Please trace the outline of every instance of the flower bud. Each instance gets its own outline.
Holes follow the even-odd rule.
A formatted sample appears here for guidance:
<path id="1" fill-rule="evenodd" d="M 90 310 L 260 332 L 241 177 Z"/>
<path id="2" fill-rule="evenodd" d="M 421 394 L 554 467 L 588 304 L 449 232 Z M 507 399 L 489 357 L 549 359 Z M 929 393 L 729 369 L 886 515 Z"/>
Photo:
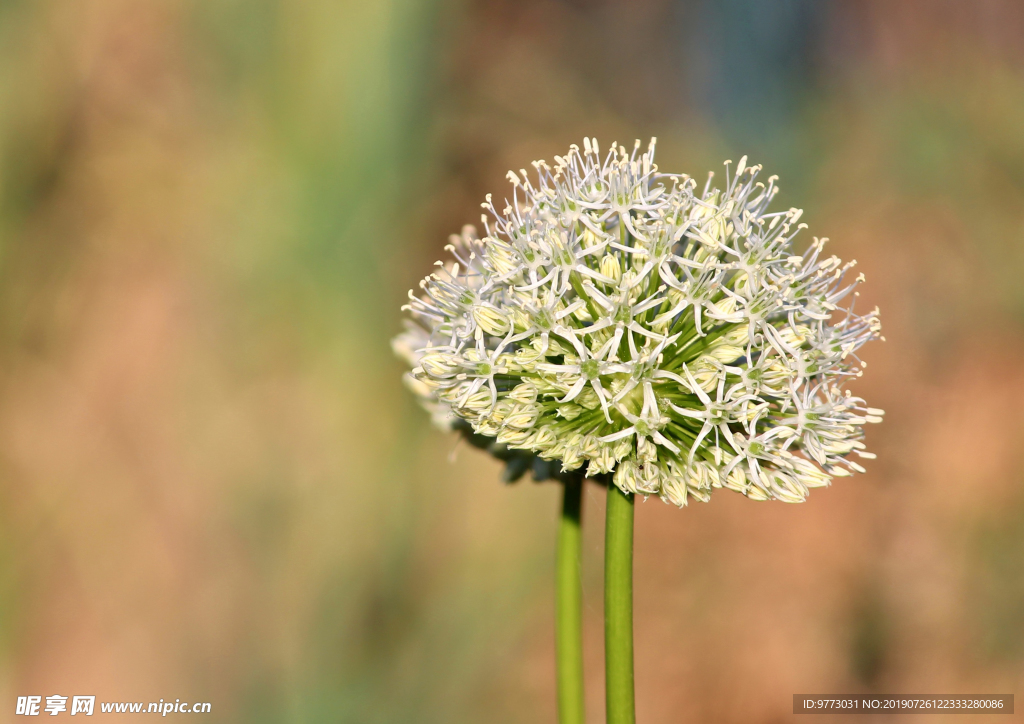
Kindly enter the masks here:
<path id="1" fill-rule="evenodd" d="M 606 254 L 601 261 L 600 270 L 601 274 L 618 282 L 622 276 L 622 270 L 621 265 L 617 257 L 611 254 Z"/>
<path id="2" fill-rule="evenodd" d="M 538 392 L 536 386 L 531 382 L 523 382 L 515 387 L 508 395 L 509 399 L 519 403 L 533 404 L 537 399 Z"/>
<path id="3" fill-rule="evenodd" d="M 420 366 L 425 373 L 433 377 L 446 377 L 455 374 L 462 364 L 457 355 L 435 352 L 424 354 L 420 361 Z"/>
<path id="4" fill-rule="evenodd" d="M 481 305 L 477 305 L 473 309 L 472 313 L 475 321 L 486 333 L 495 336 L 503 336 L 509 332 L 510 328 L 510 323 L 507 315 L 498 310 L 491 307 Z"/>

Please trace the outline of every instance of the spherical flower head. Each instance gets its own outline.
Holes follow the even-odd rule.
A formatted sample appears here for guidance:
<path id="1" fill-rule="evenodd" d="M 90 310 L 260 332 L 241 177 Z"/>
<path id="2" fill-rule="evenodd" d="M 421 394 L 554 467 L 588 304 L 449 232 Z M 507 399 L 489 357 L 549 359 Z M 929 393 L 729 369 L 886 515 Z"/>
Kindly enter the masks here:
<path id="1" fill-rule="evenodd" d="M 440 425 L 467 425 L 478 439 L 527 456 L 554 462 L 562 472 L 609 478 L 625 492 L 656 496 L 681 507 L 691 498 L 707 502 L 713 489 L 728 488 L 758 500 L 804 501 L 810 488 L 827 485 L 833 477 L 864 471 L 857 459 L 873 457 L 862 443 L 864 424 L 880 422 L 882 414 L 845 389 L 847 381 L 864 373 L 857 349 L 881 333 L 877 310 L 861 315 L 854 310 L 861 275 L 851 280 L 853 265 L 822 253 L 827 239 L 815 239 L 802 254 L 794 251 L 801 210 L 768 211 L 778 190 L 775 177 L 758 182 L 759 166 L 727 162 L 723 188 L 714 188 L 712 173 L 701 190 L 687 174 L 662 174 L 654 163 L 655 141 L 642 154 L 638 140 L 631 152 L 614 144 L 602 157 L 596 140 L 585 139 L 583 152 L 574 144 L 566 156 L 534 163 L 535 174 L 509 172 L 513 196 L 499 212 L 488 195 L 482 238 L 469 226 L 446 247 L 453 257 L 420 283 L 421 295 L 410 293 L 406 331 L 396 339 L 395 348 L 410 364 L 408 383 Z"/>

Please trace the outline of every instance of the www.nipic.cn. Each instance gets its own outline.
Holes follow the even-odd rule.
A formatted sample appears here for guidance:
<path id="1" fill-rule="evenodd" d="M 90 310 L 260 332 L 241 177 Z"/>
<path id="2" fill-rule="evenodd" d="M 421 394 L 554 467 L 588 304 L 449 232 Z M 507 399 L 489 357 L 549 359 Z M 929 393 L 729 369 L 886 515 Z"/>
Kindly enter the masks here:
<path id="1" fill-rule="evenodd" d="M 42 696 L 18 696 L 15 715 L 38 716 L 42 713 L 54 716 L 67 711 L 70 715 L 82 714 L 90 717 L 95 711 L 96 699 L 95 695 L 71 697 L 70 708 L 68 703 L 69 697 L 60 695 L 46 696 L 44 706 Z M 210 702 L 184 702 L 179 699 L 173 701 L 161 699 L 157 702 L 100 702 L 98 710 L 102 713 L 152 713 L 164 716 L 170 713 L 211 713 L 212 706 Z"/>

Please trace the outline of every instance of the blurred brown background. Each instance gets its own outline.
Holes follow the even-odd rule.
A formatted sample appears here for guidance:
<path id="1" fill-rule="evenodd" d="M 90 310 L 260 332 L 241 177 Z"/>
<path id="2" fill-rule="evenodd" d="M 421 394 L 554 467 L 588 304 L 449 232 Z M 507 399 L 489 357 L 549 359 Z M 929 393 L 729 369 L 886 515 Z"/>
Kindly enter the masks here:
<path id="1" fill-rule="evenodd" d="M 841 481 L 799 506 L 749 501 L 727 491 L 680 511 L 653 500 L 638 506 L 636 561 L 637 698 L 639 722 L 789 722 L 793 694 L 1021 694 L 1024 653 L 1024 4 L 1014 0 L 715 0 L 571 1 L 327 0 L 4 0 L 0 12 L 0 710 L 12 715 L 16 695 L 95 694 L 99 700 L 210 700 L 216 722 L 553 722 L 552 568 L 558 490 L 552 485 L 501 486 L 496 464 L 468 447 L 449 463 L 453 440 L 433 431 L 403 388 L 388 346 L 404 295 L 441 255 L 447 234 L 478 218 L 484 192 L 505 193 L 504 173 L 596 135 L 604 145 L 658 135 L 660 167 L 699 176 L 744 153 L 783 178 L 779 207 L 804 206 L 811 229 L 868 275 L 862 301 L 881 306 L 887 342 L 868 346 L 869 373 L 854 389 L 889 414 L 867 439 L 879 456 L 867 475 Z M 603 493 L 593 487 L 585 500 L 589 720 L 602 723 L 601 556 Z"/>

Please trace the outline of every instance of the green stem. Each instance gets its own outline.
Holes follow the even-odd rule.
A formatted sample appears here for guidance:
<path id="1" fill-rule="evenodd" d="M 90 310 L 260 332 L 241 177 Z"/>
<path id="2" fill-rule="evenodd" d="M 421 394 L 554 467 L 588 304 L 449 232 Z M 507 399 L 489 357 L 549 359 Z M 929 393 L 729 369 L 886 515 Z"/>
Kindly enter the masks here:
<path id="1" fill-rule="evenodd" d="M 557 548 L 556 631 L 556 655 L 559 720 L 560 724 L 584 724 L 584 705 L 582 635 L 581 548 L 581 535 L 580 520 L 583 480 L 565 482 L 562 514 L 559 528 Z"/>
<path id="2" fill-rule="evenodd" d="M 590 296 L 586 291 L 579 273 L 574 270 L 570 275 L 570 283 L 579 298 L 583 299 L 592 318 L 594 323 L 598 322 L 602 315 L 600 310 Z"/>
<path id="3" fill-rule="evenodd" d="M 635 724 L 632 610 L 632 579 L 634 496 L 623 492 L 611 483 L 608 491 L 605 542 L 605 644 L 607 724 Z"/>

